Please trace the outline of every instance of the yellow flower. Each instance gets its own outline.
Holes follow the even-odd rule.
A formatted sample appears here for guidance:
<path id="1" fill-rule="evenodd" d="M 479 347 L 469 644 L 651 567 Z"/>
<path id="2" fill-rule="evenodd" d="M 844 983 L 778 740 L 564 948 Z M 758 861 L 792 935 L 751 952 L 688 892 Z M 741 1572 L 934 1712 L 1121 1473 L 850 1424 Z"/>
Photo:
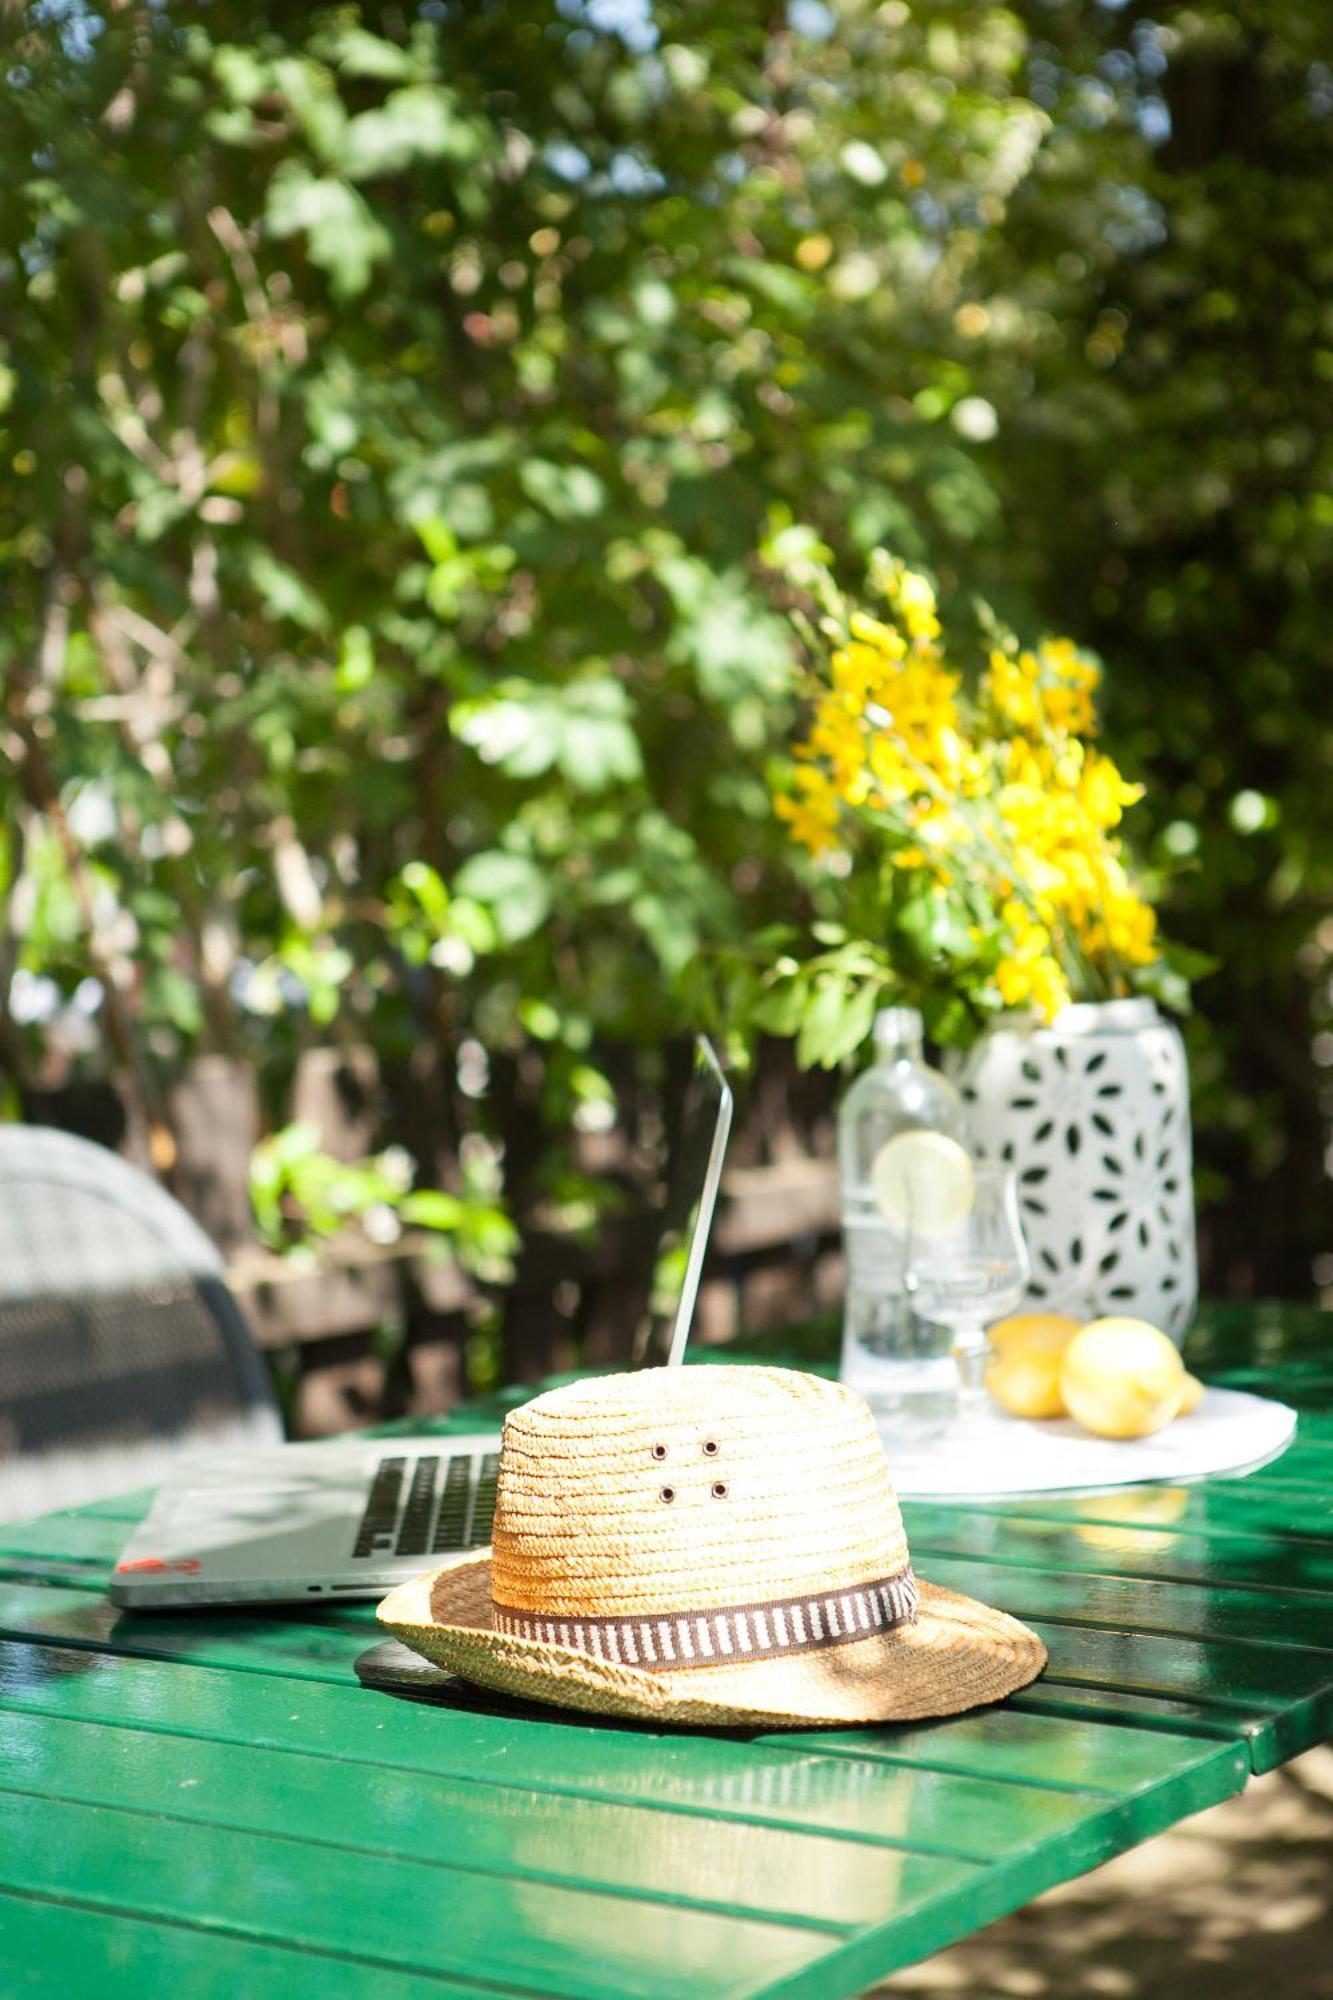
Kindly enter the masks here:
<path id="1" fill-rule="evenodd" d="M 896 606 L 912 639 L 918 641 L 931 641 L 938 637 L 941 628 L 936 612 L 936 601 L 933 589 L 926 578 L 918 573 L 905 570 L 898 589 Z"/>
<path id="2" fill-rule="evenodd" d="M 849 630 L 853 638 L 859 640 L 890 659 L 900 659 L 905 655 L 906 646 L 901 634 L 893 627 L 860 611 L 852 613 L 849 622 Z"/>
<path id="3" fill-rule="evenodd" d="M 1113 761 L 1102 753 L 1089 749 L 1085 755 L 1078 788 L 1080 804 L 1094 826 L 1107 831 L 1118 824 L 1125 807 L 1137 802 L 1143 795 L 1143 787 L 1125 781 Z"/>
<path id="4" fill-rule="evenodd" d="M 895 865 L 915 869 L 929 868 L 937 881 L 947 886 L 954 878 L 954 870 L 948 865 L 948 857 L 967 840 L 967 826 L 948 804 L 927 799 L 915 806 L 909 813 L 915 843 L 896 852 Z"/>
<path id="5" fill-rule="evenodd" d="M 780 794 L 774 800 L 775 814 L 788 825 L 793 838 L 816 856 L 836 846 L 839 811 L 837 800 L 824 774 L 807 763 L 796 767 L 792 780 L 795 796 Z"/>
<path id="6" fill-rule="evenodd" d="M 1150 964 L 1157 954 L 1156 938 L 1157 918 L 1152 908 L 1136 897 L 1129 897 L 1108 904 L 1107 927 L 1112 948 L 1118 956 L 1134 964 Z"/>
<path id="7" fill-rule="evenodd" d="M 901 744 L 904 760 L 909 770 L 915 765 L 951 784 L 963 753 L 957 698 L 959 679 L 934 660 L 911 659 L 896 668 L 877 705 L 883 716 L 874 718 L 883 733 L 891 734 Z M 920 790 L 921 778 L 918 772 L 910 788 Z"/>
<path id="8" fill-rule="evenodd" d="M 1046 953 L 1030 959 L 1013 957 L 1001 959 L 996 972 L 996 986 L 1005 1007 L 1017 1007 L 1030 1003 L 1048 1020 L 1071 1000 L 1068 985 L 1056 961 Z"/>
<path id="9" fill-rule="evenodd" d="M 869 769 L 879 789 L 881 804 L 893 806 L 919 788 L 919 777 L 912 765 L 904 755 L 895 736 L 887 731 L 879 731 L 870 738 L 868 749 Z"/>
<path id="10" fill-rule="evenodd" d="M 1096 719 L 1092 696 L 1100 677 L 1100 671 L 1095 661 L 1079 653 L 1073 642 L 1067 639 L 1045 640 L 1039 650 L 1038 662 L 1040 674 L 1042 706 L 1046 722 L 1052 729 L 1074 735 L 1089 736 L 1096 732 Z"/>
<path id="11" fill-rule="evenodd" d="M 1014 655 L 999 649 L 991 650 L 982 686 L 982 696 L 1011 727 L 1035 739 L 1050 731 L 1058 735 L 1087 736 L 1096 731 L 1092 695 L 1100 677 L 1097 662 L 1079 652 L 1069 639 L 1045 640 L 1036 653 L 1026 649 Z"/>
<path id="12" fill-rule="evenodd" d="M 866 777 L 867 749 L 865 735 L 856 713 L 837 697 L 828 697 L 820 703 L 807 742 L 802 748 L 806 756 L 820 760 L 826 767 L 835 790 L 852 804 L 864 800 L 868 786 Z"/>
<path id="13" fill-rule="evenodd" d="M 1018 729 L 1035 735 L 1040 728 L 1041 710 L 1037 687 L 1037 662 L 1030 652 L 1023 652 L 1015 659 L 998 650 L 991 653 L 984 690 L 1001 716 Z"/>
<path id="14" fill-rule="evenodd" d="M 1156 914 L 1131 887 L 1123 870 L 1116 864 L 1112 870 L 1112 880 L 1107 889 L 1100 914 L 1105 935 L 1105 943 L 1116 957 L 1132 964 L 1148 964 L 1156 955 Z"/>
<path id="15" fill-rule="evenodd" d="M 799 753 L 823 763 L 838 794 L 854 806 L 870 799 L 872 778 L 884 801 L 894 802 L 920 791 L 931 776 L 952 786 L 973 755 L 959 733 L 958 678 L 932 654 L 910 654 L 901 633 L 883 623 L 857 613 L 851 621 L 849 642 L 833 651 L 830 663 L 832 687 L 818 707 L 811 729 Z"/>
<path id="16" fill-rule="evenodd" d="M 1051 1020 L 1070 1002 L 1071 996 L 1067 981 L 1055 960 L 1049 957 L 1042 957 L 1033 968 L 1031 992 L 1033 1003 L 1046 1020 Z"/>
<path id="17" fill-rule="evenodd" d="M 875 580 L 912 641 L 921 649 L 930 648 L 941 631 L 933 586 L 923 574 L 909 569 L 898 559 L 878 563 L 874 570 Z"/>
<path id="18" fill-rule="evenodd" d="M 816 854 L 856 842 L 873 862 L 929 871 L 937 882 L 965 881 L 1002 930 L 994 990 L 1005 1005 L 1035 1007 L 1048 1017 L 1069 1001 L 1071 978 L 1117 978 L 1123 968 L 1150 962 L 1156 952 L 1155 917 L 1126 874 L 1115 833 L 1126 808 L 1143 795 L 1093 744 L 1098 664 L 1066 638 L 1046 639 L 1034 650 L 998 645 L 988 654 L 977 699 L 969 699 L 941 644 L 935 593 L 928 579 L 881 553 L 872 563 L 872 578 L 888 609 L 882 618 L 854 612 L 828 651 L 824 680 L 805 739 L 795 747 L 798 773 L 776 809 L 795 837 Z"/>
<path id="19" fill-rule="evenodd" d="M 900 638 L 897 654 L 885 647 L 868 643 L 852 643 L 837 650 L 831 658 L 831 678 L 834 689 L 860 713 L 869 705 L 882 700 L 895 664 L 905 650 Z"/>
<path id="20" fill-rule="evenodd" d="M 1071 998 L 1065 977 L 1054 955 L 1050 931 L 1019 898 L 1011 898 L 1002 906 L 1001 917 L 1008 934 L 1008 949 L 996 968 L 996 986 L 1004 1006 L 1015 1007 L 1029 1003 L 1049 1019 Z"/>

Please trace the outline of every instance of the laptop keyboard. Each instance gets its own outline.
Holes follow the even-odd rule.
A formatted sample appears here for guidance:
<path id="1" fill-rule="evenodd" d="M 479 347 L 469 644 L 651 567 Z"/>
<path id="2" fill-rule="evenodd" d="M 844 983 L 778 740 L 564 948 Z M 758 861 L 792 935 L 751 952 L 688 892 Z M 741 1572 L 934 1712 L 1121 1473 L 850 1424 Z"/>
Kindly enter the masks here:
<path id="1" fill-rule="evenodd" d="M 411 1461 L 401 1454 L 380 1459 L 374 1473 L 352 1553 L 354 1558 L 380 1558 L 432 1554 L 484 1545 L 490 1538 L 495 1505 L 499 1455 L 452 1453 L 447 1457 L 426 1454 Z"/>

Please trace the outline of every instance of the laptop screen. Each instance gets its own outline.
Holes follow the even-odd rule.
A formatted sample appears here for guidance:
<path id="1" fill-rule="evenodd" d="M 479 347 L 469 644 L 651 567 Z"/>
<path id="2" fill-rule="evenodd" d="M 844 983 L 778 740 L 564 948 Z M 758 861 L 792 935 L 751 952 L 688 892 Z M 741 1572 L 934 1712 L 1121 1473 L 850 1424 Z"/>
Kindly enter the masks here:
<path id="1" fill-rule="evenodd" d="M 632 1365 L 637 1368 L 677 1364 L 683 1357 L 715 1207 L 732 1112 L 732 1095 L 711 1046 L 701 1036 L 696 1042 L 692 1073 L 684 1098 L 673 1150 L 647 1312 L 637 1331 L 632 1351 Z"/>

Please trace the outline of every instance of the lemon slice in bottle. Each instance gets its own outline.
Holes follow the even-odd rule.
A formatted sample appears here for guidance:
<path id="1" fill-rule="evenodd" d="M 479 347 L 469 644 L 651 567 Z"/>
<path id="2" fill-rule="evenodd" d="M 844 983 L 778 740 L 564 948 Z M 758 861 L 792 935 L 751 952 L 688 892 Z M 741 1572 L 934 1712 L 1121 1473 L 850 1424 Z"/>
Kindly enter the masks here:
<path id="1" fill-rule="evenodd" d="M 963 1145 L 945 1134 L 926 1128 L 899 1133 L 880 1148 L 871 1165 L 870 1181 L 880 1210 L 896 1229 L 926 1238 L 941 1236 L 960 1226 L 973 1210 L 975 1182 L 972 1160 Z"/>

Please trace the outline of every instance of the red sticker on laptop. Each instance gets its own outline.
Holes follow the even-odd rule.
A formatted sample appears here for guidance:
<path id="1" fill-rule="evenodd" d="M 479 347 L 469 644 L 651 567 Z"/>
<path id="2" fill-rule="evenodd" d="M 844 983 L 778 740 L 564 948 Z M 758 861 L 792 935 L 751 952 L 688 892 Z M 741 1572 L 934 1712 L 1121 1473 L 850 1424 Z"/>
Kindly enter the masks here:
<path id="1" fill-rule="evenodd" d="M 195 1573 L 202 1567 L 198 1559 L 182 1559 L 169 1562 L 159 1558 L 143 1558 L 130 1561 L 122 1561 L 116 1565 L 116 1573 L 135 1572 L 150 1572 L 155 1573 L 170 1572 Z"/>

